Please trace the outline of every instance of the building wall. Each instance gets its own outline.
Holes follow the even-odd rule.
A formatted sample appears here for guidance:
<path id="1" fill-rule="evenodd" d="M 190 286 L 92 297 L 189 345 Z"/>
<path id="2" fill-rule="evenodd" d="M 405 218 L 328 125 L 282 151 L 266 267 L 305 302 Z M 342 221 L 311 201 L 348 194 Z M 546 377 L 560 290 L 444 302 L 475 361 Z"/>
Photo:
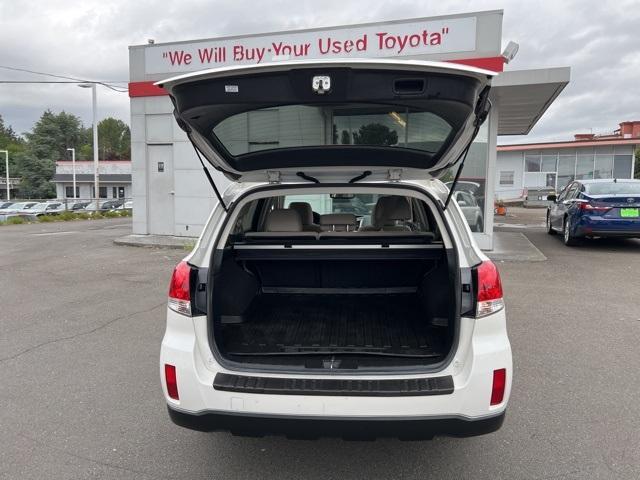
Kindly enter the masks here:
<path id="1" fill-rule="evenodd" d="M 176 123 L 173 114 L 173 106 L 168 96 L 131 98 L 132 184 L 132 194 L 135 207 L 133 213 L 133 233 L 140 234 L 159 233 L 180 236 L 196 236 L 200 234 L 210 212 L 217 202 L 212 189 L 203 173 L 202 168 L 186 135 Z M 229 183 L 218 171 L 209 170 L 217 183 L 223 190 Z M 166 176 L 168 188 L 150 188 L 161 176 Z M 167 149 L 162 160 L 158 160 L 152 153 L 160 150 Z M 159 173 L 159 162 L 164 163 L 164 171 Z"/>
<path id="2" fill-rule="evenodd" d="M 498 152 L 497 157 L 497 161 L 495 173 L 495 198 L 504 200 L 521 198 L 523 194 L 523 152 Z M 512 173 L 512 184 L 501 184 L 501 177 L 510 177 Z"/>
<path id="3" fill-rule="evenodd" d="M 638 145 L 619 145 L 585 146 L 574 145 L 564 148 L 548 148 L 536 150 L 531 144 L 520 150 L 498 151 L 496 167 L 496 198 L 505 200 L 522 198 L 524 189 L 531 188 L 551 187 L 559 191 L 568 183 L 574 179 L 609 178 L 633 178 L 634 170 L 634 152 Z M 500 185 L 501 172 L 514 172 L 514 185 Z"/>

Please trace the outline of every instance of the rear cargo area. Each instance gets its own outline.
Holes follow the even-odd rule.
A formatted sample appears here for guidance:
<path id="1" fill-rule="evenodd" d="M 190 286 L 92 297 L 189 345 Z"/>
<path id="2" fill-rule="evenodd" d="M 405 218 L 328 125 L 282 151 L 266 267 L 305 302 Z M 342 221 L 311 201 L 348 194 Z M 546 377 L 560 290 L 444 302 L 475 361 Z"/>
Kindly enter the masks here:
<path id="1" fill-rule="evenodd" d="M 454 338 L 455 315 L 454 280 L 448 266 L 447 254 L 442 246 L 434 245 L 430 248 L 374 249 L 359 249 L 352 246 L 318 250 L 271 249 L 229 248 L 221 253 L 220 268 L 213 282 L 213 339 L 220 354 L 227 359 L 239 363 L 302 368 L 380 368 L 398 366 L 425 366 L 440 362 L 447 356 Z"/>
<path id="2" fill-rule="evenodd" d="M 423 358 L 440 358 L 446 351 L 446 333 L 444 328 L 434 326 L 425 321 L 423 310 L 417 294 L 284 294 L 271 293 L 259 295 L 254 299 L 243 323 L 235 325 L 225 325 L 221 328 L 223 349 L 228 355 L 265 355 L 295 354 L 326 355 L 351 353 Z"/>

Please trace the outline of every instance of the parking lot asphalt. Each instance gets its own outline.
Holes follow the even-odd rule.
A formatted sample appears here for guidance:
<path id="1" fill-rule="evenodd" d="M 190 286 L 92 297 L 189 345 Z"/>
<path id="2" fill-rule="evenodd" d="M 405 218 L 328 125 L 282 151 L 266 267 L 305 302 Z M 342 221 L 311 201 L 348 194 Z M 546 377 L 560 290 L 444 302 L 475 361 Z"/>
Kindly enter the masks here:
<path id="1" fill-rule="evenodd" d="M 466 439 L 439 438 L 428 442 L 375 441 L 361 443 L 330 439 L 299 441 L 276 438 L 253 439 L 188 431 L 170 424 L 159 384 L 158 354 L 164 326 L 167 285 L 172 268 L 185 251 L 115 246 L 112 240 L 130 231 L 128 219 L 0 227 L 0 426 L 0 479 L 107 478 L 127 479 L 292 478 L 549 479 L 640 479 L 640 384 L 637 370 L 640 340 L 640 240 L 596 241 L 571 249 L 538 228 L 523 231 L 549 260 L 542 262 L 500 262 L 515 368 L 513 391 L 504 428 L 491 435 Z"/>

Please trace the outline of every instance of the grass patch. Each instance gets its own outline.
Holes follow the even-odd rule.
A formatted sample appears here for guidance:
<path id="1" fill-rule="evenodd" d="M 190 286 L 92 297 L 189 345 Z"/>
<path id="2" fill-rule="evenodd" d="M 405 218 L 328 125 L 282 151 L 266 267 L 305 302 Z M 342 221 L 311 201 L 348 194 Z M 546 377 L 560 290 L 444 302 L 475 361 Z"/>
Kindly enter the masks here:
<path id="1" fill-rule="evenodd" d="M 9 217 L 11 218 L 7 219 L 5 223 L 8 225 L 14 225 L 27 223 L 25 219 L 21 217 Z"/>
<path id="2" fill-rule="evenodd" d="M 41 215 L 37 217 L 38 221 L 44 223 L 48 223 L 57 221 L 56 217 L 52 215 Z"/>
<path id="3" fill-rule="evenodd" d="M 184 250 L 189 252 L 193 250 L 196 244 L 196 242 L 194 239 L 193 241 L 189 241 L 185 242 L 183 246 Z"/>

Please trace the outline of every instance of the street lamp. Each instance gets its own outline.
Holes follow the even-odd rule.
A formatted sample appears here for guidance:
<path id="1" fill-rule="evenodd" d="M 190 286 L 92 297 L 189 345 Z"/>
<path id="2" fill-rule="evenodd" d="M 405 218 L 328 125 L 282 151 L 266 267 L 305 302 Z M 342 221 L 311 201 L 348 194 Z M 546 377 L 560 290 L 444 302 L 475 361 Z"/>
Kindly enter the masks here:
<path id="1" fill-rule="evenodd" d="M 8 150 L 0 150 L 0 153 L 4 153 L 5 154 L 6 174 L 6 187 L 7 201 L 11 200 L 10 199 L 10 195 L 9 174 L 9 169 L 8 154 Z"/>
<path id="2" fill-rule="evenodd" d="M 99 210 L 99 182 L 98 159 L 98 139 L 97 116 L 97 106 L 96 83 L 82 83 L 77 86 L 84 88 L 92 88 L 92 103 L 93 125 L 93 149 L 94 171 L 94 185 L 96 204 L 96 210 Z M 74 187 L 74 196 L 75 194 L 75 185 Z"/>
<path id="3" fill-rule="evenodd" d="M 72 153 L 72 168 L 73 188 L 73 197 L 74 201 L 77 197 L 76 192 L 76 178 L 75 157 L 75 148 L 68 148 L 65 150 L 73 152 Z"/>

